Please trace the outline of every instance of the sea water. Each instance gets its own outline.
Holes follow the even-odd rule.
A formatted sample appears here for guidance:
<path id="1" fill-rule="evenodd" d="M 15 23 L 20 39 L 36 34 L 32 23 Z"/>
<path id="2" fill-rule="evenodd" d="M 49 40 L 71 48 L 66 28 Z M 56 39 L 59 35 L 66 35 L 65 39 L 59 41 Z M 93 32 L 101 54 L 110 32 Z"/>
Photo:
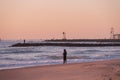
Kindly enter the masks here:
<path id="1" fill-rule="evenodd" d="M 68 54 L 67 55 L 67 62 L 70 63 L 74 63 L 87 62 L 96 61 L 107 60 L 116 59 L 120 59 L 120 47 L 64 47 L 48 46 L 26 47 L 9 47 L 13 44 L 18 43 L 23 41 L 20 40 L 16 41 L 14 40 L 4 40 L 0 41 L 0 69 L 7 69 L 20 68 L 24 67 L 39 66 L 48 65 L 63 64 L 63 49 L 66 49 Z M 30 40 L 27 42 L 33 42 L 31 43 L 38 42 L 42 42 L 40 41 L 34 40 L 30 41 Z"/>

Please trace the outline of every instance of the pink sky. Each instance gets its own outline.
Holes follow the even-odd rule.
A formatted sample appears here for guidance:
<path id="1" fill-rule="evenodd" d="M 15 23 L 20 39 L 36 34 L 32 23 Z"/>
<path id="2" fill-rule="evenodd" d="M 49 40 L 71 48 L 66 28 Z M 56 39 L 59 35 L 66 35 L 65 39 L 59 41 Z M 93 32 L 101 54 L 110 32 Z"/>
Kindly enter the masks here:
<path id="1" fill-rule="evenodd" d="M 67 38 L 109 38 L 110 36 L 110 28 L 113 27 L 114 27 L 115 31 L 115 33 L 120 33 L 120 0 L 0 0 L 0 37 L 3 39 L 49 39 L 53 38 L 57 39 L 58 38 L 62 38 L 62 33 L 63 31 L 67 33 Z"/>

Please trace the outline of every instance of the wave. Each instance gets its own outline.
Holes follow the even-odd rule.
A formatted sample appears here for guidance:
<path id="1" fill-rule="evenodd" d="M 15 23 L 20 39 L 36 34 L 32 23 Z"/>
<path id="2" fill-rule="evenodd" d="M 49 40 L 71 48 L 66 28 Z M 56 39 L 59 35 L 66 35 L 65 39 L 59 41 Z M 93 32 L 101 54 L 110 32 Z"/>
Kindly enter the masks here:
<path id="1" fill-rule="evenodd" d="M 55 55 L 40 55 L 42 56 L 38 56 L 36 57 L 41 57 L 45 59 L 60 60 L 61 59 L 62 61 L 63 57 L 64 56 L 61 56 L 57 55 L 59 56 Z M 89 59 L 91 57 L 87 56 L 81 56 L 75 55 L 77 56 L 72 56 L 68 55 L 67 58 L 68 59 Z"/>
<path id="2" fill-rule="evenodd" d="M 41 50 L 37 50 L 30 48 L 6 48 L 4 49 L 0 49 L 0 54 L 10 54 L 21 53 L 25 53 L 23 54 L 28 53 L 40 53 L 45 52 Z"/>
<path id="3" fill-rule="evenodd" d="M 103 52 L 105 51 L 99 50 L 87 50 L 84 52 Z"/>

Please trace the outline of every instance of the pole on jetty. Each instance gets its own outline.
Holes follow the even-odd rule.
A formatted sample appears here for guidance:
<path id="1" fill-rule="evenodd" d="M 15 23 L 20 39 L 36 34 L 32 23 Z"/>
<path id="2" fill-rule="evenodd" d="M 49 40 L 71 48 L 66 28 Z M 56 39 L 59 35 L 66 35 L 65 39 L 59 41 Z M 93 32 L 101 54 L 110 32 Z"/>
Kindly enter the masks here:
<path id="1" fill-rule="evenodd" d="M 66 40 L 66 34 L 67 33 L 63 32 L 63 40 Z"/>
<path id="2" fill-rule="evenodd" d="M 26 41 L 24 38 L 24 43 L 25 45 Z"/>

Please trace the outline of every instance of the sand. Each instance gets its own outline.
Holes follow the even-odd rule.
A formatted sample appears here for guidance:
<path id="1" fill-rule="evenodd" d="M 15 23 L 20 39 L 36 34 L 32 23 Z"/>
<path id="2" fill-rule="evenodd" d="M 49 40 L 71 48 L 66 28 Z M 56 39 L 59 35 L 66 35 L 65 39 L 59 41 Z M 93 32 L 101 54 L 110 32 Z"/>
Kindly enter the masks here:
<path id="1" fill-rule="evenodd" d="M 58 65 L 44 66 L 36 67 L 24 68 L 16 69 L 4 70 L 0 70 L 0 80 L 120 80 L 120 59 L 116 60 L 101 61 L 93 62 L 82 63 L 72 64 L 64 64 Z"/>

